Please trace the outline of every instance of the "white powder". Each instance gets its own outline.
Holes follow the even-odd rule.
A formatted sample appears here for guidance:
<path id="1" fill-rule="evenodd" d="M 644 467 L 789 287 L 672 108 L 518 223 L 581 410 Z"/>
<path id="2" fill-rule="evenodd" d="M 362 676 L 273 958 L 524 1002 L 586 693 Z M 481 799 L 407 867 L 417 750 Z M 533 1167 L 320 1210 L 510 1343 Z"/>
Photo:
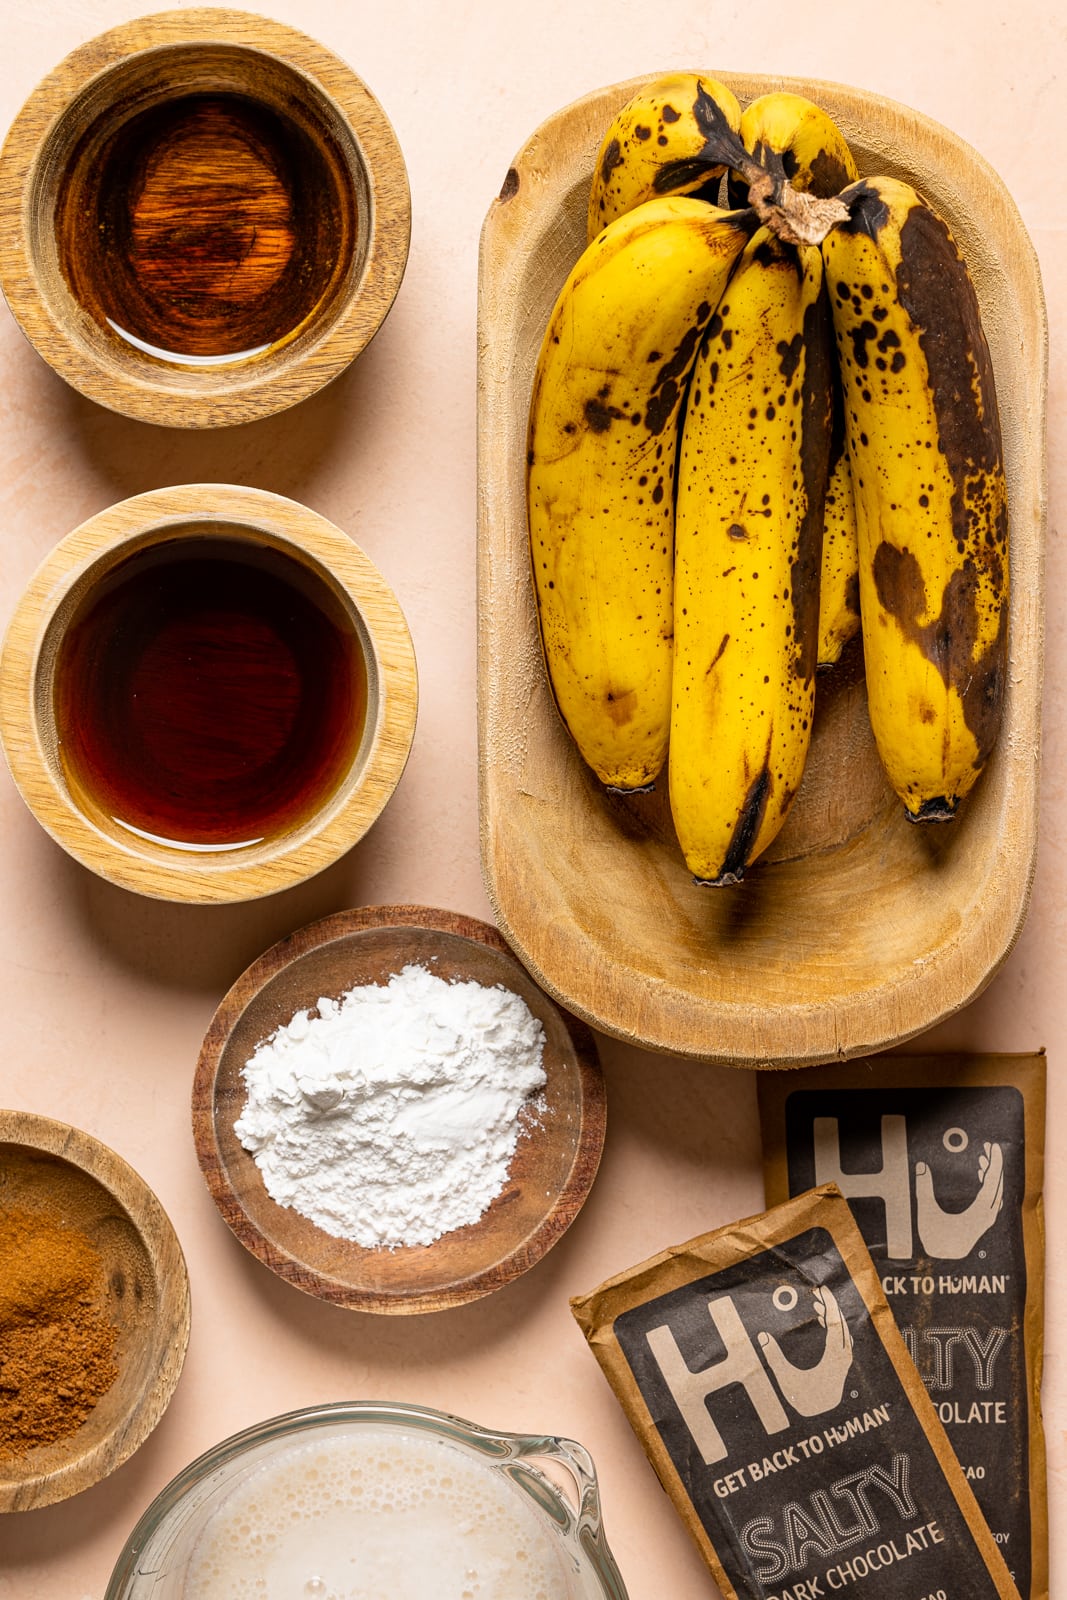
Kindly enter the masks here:
<path id="1" fill-rule="evenodd" d="M 519 1111 L 547 1082 L 542 1066 L 544 1030 L 520 996 L 500 987 L 445 981 L 420 966 L 408 965 L 385 984 L 353 988 L 339 1000 L 319 999 L 315 1013 L 302 1010 L 258 1047 L 241 1072 L 249 1093 L 234 1131 L 252 1153 L 272 1199 L 303 1214 L 327 1232 L 367 1247 L 429 1244 L 444 1233 L 477 1221 L 504 1187 L 519 1134 Z"/>

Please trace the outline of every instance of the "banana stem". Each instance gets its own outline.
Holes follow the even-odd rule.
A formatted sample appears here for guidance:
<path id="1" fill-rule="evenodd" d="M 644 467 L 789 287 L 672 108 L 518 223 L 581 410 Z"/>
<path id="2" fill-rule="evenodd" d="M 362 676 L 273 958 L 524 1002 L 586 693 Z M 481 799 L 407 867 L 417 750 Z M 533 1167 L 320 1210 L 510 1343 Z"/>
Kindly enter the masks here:
<path id="1" fill-rule="evenodd" d="M 741 140 L 728 125 L 720 107 L 710 96 L 703 95 L 695 109 L 706 141 L 697 161 L 687 165 L 725 166 L 739 173 L 749 189 L 749 201 L 761 223 L 771 228 L 779 238 L 792 245 L 818 245 L 834 225 L 845 220 L 849 214 L 847 206 L 838 199 L 825 199 L 794 189 L 784 176 L 775 177 L 746 150 Z M 672 173 L 678 162 L 663 168 L 663 176 Z"/>
<path id="2" fill-rule="evenodd" d="M 749 187 L 749 200 L 761 223 L 769 227 L 781 240 L 794 245 L 819 245 L 833 226 L 849 218 L 849 207 L 838 198 L 822 198 L 794 189 L 787 180 L 779 181 L 750 158 L 740 170 Z"/>

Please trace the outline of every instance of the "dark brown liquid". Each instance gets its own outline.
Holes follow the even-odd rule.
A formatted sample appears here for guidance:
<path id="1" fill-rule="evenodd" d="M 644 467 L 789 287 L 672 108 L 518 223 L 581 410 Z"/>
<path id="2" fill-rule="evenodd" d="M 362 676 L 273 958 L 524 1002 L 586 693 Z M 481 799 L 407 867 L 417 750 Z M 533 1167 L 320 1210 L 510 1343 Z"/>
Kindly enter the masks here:
<path id="1" fill-rule="evenodd" d="M 317 805 L 334 793 L 350 767 L 363 730 L 367 697 L 365 661 L 350 618 L 322 580 L 282 553 L 227 539 L 182 539 L 130 557 L 91 590 L 64 637 L 56 665 L 54 704 L 61 760 L 71 791 L 84 809 L 155 840 L 195 849 L 236 847 L 279 836 L 301 825 Z"/>
<path id="2" fill-rule="evenodd" d="M 99 323 L 156 358 L 195 364 L 258 354 L 293 333 L 343 279 L 352 260 L 355 213 L 340 151 L 325 133 L 314 139 L 294 121 L 245 96 L 232 94 L 189 94 L 131 116 L 101 143 L 88 134 L 72 157 L 59 192 L 55 223 L 61 266 L 72 293 Z"/>

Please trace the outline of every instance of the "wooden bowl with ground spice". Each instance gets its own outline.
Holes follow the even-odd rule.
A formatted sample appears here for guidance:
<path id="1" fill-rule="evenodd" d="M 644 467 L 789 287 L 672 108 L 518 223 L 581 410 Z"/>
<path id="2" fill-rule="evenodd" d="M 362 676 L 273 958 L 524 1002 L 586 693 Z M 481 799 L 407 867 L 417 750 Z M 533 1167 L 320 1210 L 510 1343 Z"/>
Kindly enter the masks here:
<path id="1" fill-rule="evenodd" d="M 67 1498 L 102 1479 L 136 1450 L 159 1420 L 177 1384 L 188 1340 L 190 1311 L 188 1281 L 182 1250 L 162 1206 L 142 1180 L 117 1154 L 87 1134 L 62 1123 L 28 1113 L 0 1110 L 0 1512 L 34 1509 Z"/>

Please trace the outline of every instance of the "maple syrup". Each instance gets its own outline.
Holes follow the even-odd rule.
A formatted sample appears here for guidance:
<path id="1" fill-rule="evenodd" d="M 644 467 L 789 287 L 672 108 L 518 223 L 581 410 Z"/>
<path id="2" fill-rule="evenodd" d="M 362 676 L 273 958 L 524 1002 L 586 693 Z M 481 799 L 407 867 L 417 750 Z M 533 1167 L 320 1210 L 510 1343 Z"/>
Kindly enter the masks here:
<path id="1" fill-rule="evenodd" d="M 187 93 L 135 113 L 102 139 L 90 130 L 72 155 L 59 188 L 55 219 L 60 264 L 71 292 L 97 322 L 146 355 L 172 363 L 202 366 L 258 356 L 293 335 L 344 281 L 352 262 L 356 210 L 342 153 L 325 129 L 311 133 L 289 116 L 241 93 Z"/>
<path id="2" fill-rule="evenodd" d="M 235 538 L 175 539 L 129 556 L 88 592 L 62 639 L 54 674 L 54 707 L 60 759 L 71 794 L 88 815 L 159 844 L 200 851 L 249 847 L 297 829 L 337 790 L 351 767 L 362 736 L 367 704 L 367 668 L 352 618 L 322 578 L 285 553 Z"/>

